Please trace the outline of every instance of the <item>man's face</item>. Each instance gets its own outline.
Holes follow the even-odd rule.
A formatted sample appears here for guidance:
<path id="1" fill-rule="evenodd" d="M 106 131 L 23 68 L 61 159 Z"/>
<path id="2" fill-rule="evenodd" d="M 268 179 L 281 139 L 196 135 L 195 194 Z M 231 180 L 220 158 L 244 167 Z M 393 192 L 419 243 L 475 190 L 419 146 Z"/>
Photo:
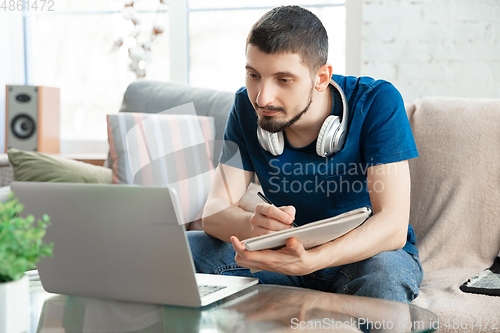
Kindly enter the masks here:
<path id="1" fill-rule="evenodd" d="M 297 121 L 308 109 L 312 101 L 312 95 L 314 86 L 311 78 L 309 68 L 304 65 L 299 55 L 290 53 L 282 54 L 266 54 L 257 47 L 248 43 L 246 55 L 247 62 L 246 67 L 246 85 L 249 98 L 256 111 L 259 126 L 265 130 L 273 133 L 282 131 Z"/>

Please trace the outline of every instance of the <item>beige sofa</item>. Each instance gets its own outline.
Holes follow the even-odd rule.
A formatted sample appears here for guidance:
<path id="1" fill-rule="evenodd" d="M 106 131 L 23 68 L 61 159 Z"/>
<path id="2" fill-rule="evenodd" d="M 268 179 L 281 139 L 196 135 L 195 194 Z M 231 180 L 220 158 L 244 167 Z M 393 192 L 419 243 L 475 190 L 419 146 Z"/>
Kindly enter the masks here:
<path id="1" fill-rule="evenodd" d="M 435 312 L 440 318 L 440 332 L 489 332 L 500 331 L 500 297 L 462 293 L 458 287 L 471 277 L 490 267 L 500 250 L 500 100 L 437 98 L 422 98 L 406 107 L 420 156 L 410 161 L 412 189 L 410 222 L 414 227 L 418 241 L 417 245 L 424 270 L 424 279 L 421 286 L 421 293 L 413 303 Z"/>
<path id="2" fill-rule="evenodd" d="M 490 100 L 447 98 L 424 98 L 406 106 L 420 156 L 410 161 L 412 184 L 412 200 L 410 221 L 416 232 L 424 274 L 420 295 L 413 303 L 436 313 L 440 319 L 440 332 L 491 332 L 495 319 L 500 332 L 500 297 L 496 297 L 464 293 L 458 289 L 462 283 L 490 266 L 500 249 L 500 100 Z M 155 113 L 192 101 L 199 115 L 214 116 L 216 125 L 216 139 L 221 140 L 227 115 L 232 104 L 233 94 L 205 89 L 194 88 L 181 84 L 152 81 L 137 81 L 128 86 L 120 112 L 144 112 Z"/>
<path id="3" fill-rule="evenodd" d="M 407 105 L 407 111 L 420 156 L 410 161 L 412 184 L 412 198 L 410 222 L 416 230 L 418 247 L 425 274 L 420 295 L 413 303 L 435 312 L 441 320 L 440 332 L 490 332 L 495 319 L 500 320 L 500 297 L 464 293 L 458 289 L 462 283 L 490 266 L 500 249 L 500 100 L 489 100 L 450 98 L 424 98 Z M 194 88 L 180 84 L 148 81 L 139 81 L 130 85 L 125 94 L 121 112 L 157 112 L 192 101 L 199 115 L 214 116 L 216 125 L 216 139 L 221 140 L 226 119 L 232 103 L 233 94 L 204 89 Z M 496 325 L 500 332 L 500 322 Z M 490 319 L 488 327 L 484 324 Z"/>

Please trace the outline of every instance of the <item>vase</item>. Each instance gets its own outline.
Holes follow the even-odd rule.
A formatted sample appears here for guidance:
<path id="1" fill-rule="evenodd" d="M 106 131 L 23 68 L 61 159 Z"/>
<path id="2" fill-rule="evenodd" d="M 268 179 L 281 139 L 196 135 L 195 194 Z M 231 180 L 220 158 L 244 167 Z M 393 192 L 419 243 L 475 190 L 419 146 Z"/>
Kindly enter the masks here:
<path id="1" fill-rule="evenodd" d="M 27 275 L 22 278 L 15 281 L 0 283 L 0 332 L 11 333 L 22 333 L 29 332 L 30 322 L 30 309 L 29 286 L 29 279 Z"/>

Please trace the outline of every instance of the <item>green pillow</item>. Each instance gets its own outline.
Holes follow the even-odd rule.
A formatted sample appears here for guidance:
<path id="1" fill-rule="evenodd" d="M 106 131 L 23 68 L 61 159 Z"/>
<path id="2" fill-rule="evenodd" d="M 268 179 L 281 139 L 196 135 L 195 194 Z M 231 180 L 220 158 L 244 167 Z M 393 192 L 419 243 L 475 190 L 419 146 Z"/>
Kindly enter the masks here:
<path id="1" fill-rule="evenodd" d="M 84 183 L 112 183 L 112 170 L 108 168 L 93 165 L 58 156 L 45 154 L 36 152 L 26 151 L 10 148 L 7 152 L 11 166 L 13 167 L 13 177 L 15 181 L 57 182 Z"/>

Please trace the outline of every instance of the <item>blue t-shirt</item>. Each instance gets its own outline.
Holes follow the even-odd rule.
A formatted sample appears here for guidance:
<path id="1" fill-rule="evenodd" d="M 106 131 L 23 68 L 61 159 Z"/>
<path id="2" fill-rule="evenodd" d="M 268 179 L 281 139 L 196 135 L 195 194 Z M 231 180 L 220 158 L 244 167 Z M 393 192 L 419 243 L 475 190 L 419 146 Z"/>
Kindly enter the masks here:
<path id="1" fill-rule="evenodd" d="M 278 156 L 274 156 L 262 148 L 257 139 L 257 115 L 248 97 L 246 88 L 239 89 L 236 93 L 234 103 L 228 117 L 224 135 L 225 142 L 219 159 L 221 163 L 232 165 L 257 174 L 265 194 L 276 206 L 293 205 L 296 209 L 295 222 L 300 225 L 330 217 L 364 206 L 371 206 L 368 190 L 367 177 L 367 169 L 371 166 L 407 160 L 419 156 L 416 147 L 401 95 L 391 83 L 366 77 L 348 77 L 333 74 L 332 78 L 338 83 L 345 93 L 349 105 L 348 131 L 343 150 L 327 158 L 318 156 L 316 152 L 316 140 L 304 147 L 297 148 L 290 145 L 284 131 L 285 145 L 284 152 Z M 417 239 L 410 224 L 404 250 L 412 254 L 418 254 L 415 244 Z M 342 116 L 342 102 L 335 88 L 331 87 L 333 100 L 332 115 Z M 375 190 L 382 189 L 383 184 L 375 184 Z M 241 156 L 235 155 L 236 146 Z"/>

